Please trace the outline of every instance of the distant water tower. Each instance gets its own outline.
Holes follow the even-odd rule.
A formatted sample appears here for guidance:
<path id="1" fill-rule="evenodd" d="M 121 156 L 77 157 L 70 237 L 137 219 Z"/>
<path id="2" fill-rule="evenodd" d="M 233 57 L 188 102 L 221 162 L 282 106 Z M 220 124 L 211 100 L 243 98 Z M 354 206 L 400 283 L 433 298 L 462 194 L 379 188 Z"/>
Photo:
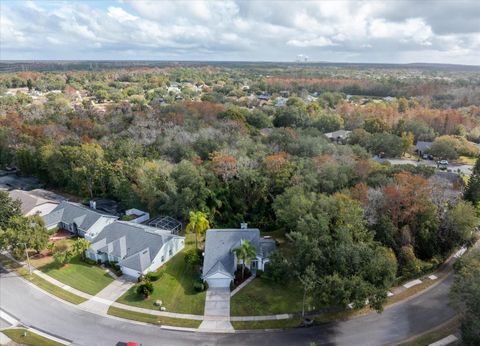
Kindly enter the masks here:
<path id="1" fill-rule="evenodd" d="M 297 54 L 296 61 L 298 63 L 307 63 L 308 61 L 308 56 L 303 54 L 299 54 L 298 56 Z"/>

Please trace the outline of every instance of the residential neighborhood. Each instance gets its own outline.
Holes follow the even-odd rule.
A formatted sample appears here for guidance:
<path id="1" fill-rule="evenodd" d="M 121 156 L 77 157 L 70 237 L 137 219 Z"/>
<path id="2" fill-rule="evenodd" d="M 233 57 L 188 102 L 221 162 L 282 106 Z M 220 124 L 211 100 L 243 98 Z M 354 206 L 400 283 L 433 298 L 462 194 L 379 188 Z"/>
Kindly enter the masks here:
<path id="1" fill-rule="evenodd" d="M 391 1 L 257 0 L 121 0 L 0 0 L 0 346 L 158 346 L 327 346 L 480 346 L 480 39 L 480 2 L 472 0 Z"/>

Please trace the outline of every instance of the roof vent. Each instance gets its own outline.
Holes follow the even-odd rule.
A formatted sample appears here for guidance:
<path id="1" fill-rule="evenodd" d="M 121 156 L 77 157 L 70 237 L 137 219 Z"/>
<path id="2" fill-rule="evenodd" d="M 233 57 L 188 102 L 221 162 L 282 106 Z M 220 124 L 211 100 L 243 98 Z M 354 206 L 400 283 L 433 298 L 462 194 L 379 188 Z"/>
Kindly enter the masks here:
<path id="1" fill-rule="evenodd" d="M 240 226 L 241 229 L 248 229 L 248 224 L 246 223 L 241 223 Z"/>

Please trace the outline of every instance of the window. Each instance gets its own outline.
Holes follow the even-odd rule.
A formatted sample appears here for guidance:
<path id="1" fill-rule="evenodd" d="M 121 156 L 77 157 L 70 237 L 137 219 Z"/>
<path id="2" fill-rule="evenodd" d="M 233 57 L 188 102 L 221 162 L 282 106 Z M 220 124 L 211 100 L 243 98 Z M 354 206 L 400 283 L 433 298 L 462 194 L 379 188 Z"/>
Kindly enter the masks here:
<path id="1" fill-rule="evenodd" d="M 173 251 L 172 250 L 170 247 L 169 252 L 169 256 L 172 256 Z"/>
<path id="2" fill-rule="evenodd" d="M 161 262 L 164 262 L 165 258 L 165 256 L 162 256 L 161 258 Z"/>

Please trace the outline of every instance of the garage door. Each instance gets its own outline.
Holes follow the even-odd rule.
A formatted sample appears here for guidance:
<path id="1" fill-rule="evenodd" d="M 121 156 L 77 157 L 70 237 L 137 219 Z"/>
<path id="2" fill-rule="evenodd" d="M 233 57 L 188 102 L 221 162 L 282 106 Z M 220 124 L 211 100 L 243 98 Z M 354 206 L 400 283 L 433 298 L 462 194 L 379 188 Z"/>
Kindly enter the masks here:
<path id="1" fill-rule="evenodd" d="M 230 279 L 218 278 L 209 278 L 211 279 L 207 279 L 208 286 L 214 288 L 218 288 L 223 287 L 221 288 L 226 288 L 230 287 Z"/>

